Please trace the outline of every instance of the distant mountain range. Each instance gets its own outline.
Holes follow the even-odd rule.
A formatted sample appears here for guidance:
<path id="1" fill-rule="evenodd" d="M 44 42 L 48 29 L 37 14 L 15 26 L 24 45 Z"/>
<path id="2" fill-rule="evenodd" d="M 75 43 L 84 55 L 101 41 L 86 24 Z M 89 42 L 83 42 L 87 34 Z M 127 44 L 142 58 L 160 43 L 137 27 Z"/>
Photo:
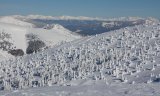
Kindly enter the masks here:
<path id="1" fill-rule="evenodd" d="M 136 17 L 132 17 L 124 18 L 126 17 L 121 18 L 109 19 L 95 18 L 79 16 L 80 17 L 64 16 L 57 17 L 47 16 L 34 15 L 31 15 L 27 16 L 14 16 L 14 17 L 22 20 L 33 24 L 37 26 L 35 27 L 41 28 L 45 26 L 47 24 L 59 24 L 71 31 L 79 34 L 84 36 L 88 35 L 92 35 L 99 34 L 110 31 L 122 28 L 129 26 L 133 26 L 143 24 L 145 23 L 145 19 L 143 18 Z"/>

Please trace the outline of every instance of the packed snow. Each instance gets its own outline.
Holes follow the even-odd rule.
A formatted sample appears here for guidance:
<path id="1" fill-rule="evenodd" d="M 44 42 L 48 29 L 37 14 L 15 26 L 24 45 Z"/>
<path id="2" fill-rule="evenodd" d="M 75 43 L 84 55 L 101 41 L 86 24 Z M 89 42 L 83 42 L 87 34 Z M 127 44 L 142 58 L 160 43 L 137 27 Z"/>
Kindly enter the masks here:
<path id="1" fill-rule="evenodd" d="M 0 95 L 3 96 L 159 96 L 160 94 L 160 88 L 159 84 L 135 84 L 131 85 L 125 84 L 116 84 L 106 85 L 102 83 L 97 83 L 99 84 L 92 85 L 74 86 L 55 86 L 49 87 L 31 88 L 23 90 L 19 90 L 9 91 L 10 92 L 6 91 L 0 92 Z"/>

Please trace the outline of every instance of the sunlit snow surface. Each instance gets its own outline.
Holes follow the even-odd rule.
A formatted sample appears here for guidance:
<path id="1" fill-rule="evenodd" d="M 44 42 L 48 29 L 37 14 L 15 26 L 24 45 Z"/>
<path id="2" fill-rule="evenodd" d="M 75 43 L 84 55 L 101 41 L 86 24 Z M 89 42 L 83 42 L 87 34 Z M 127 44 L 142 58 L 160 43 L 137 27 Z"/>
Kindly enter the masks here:
<path id="1" fill-rule="evenodd" d="M 23 90 L 18 90 L 7 92 L 9 91 L 4 91 L 0 92 L 0 96 L 160 96 L 160 85 L 158 84 L 132 84 L 134 85 L 128 84 L 118 84 L 108 85 L 104 84 L 100 83 L 102 84 L 91 85 L 75 86 L 57 86 L 49 87 L 31 88 Z"/>

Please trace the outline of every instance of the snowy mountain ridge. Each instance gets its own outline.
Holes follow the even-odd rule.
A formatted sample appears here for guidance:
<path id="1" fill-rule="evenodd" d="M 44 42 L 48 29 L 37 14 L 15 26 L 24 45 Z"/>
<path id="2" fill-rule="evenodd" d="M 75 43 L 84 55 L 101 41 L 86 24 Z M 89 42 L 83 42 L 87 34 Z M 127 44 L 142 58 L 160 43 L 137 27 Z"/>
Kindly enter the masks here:
<path id="1" fill-rule="evenodd" d="M 34 27 L 34 25 L 33 24 L 21 21 L 11 16 L 5 16 L 0 18 L 0 23 L 4 23 L 16 25 L 24 27 Z"/>
<path id="2" fill-rule="evenodd" d="M 81 37 L 77 35 L 73 35 L 72 32 L 64 28 L 63 26 L 59 25 L 58 24 L 53 26 L 53 28 L 48 30 L 49 29 L 39 28 L 34 28 L 34 25 L 31 23 L 26 22 L 22 21 L 10 16 L 6 16 L 8 17 L 1 17 L 0 20 L 0 37 L 1 35 L 0 42 L 1 46 L 0 47 L 1 50 L 6 51 L 21 49 L 25 53 L 30 44 L 39 43 L 39 47 L 46 47 L 53 46 L 62 42 L 64 42 L 71 41 L 76 39 L 81 38 Z M 3 54 L 1 55 L 5 57 L 7 57 L 3 55 Z M 38 50 L 40 49 L 37 46 Z"/>
<path id="3" fill-rule="evenodd" d="M 144 18 L 138 17 L 126 17 L 112 18 L 103 18 L 93 17 L 79 16 L 51 16 L 37 15 L 29 15 L 25 16 L 19 15 L 14 15 L 12 16 L 16 18 L 27 19 L 36 19 L 51 20 L 97 20 L 104 21 L 108 20 L 106 21 L 110 20 L 113 21 L 111 20 L 123 21 L 121 20 L 128 21 L 133 21 L 141 19 L 145 19 Z"/>

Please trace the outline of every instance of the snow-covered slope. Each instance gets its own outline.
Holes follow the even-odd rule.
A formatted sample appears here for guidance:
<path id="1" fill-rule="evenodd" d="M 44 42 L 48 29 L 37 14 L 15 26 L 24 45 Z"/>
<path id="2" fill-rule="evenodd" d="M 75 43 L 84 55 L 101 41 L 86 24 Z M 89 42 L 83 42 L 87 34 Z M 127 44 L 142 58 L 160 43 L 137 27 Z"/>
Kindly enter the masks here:
<path id="1" fill-rule="evenodd" d="M 141 83 L 155 83 L 160 82 L 160 70 L 159 72 L 160 66 L 159 67 L 160 59 L 159 61 L 160 53 L 160 27 L 159 23 L 152 25 L 141 25 L 133 27 L 129 27 L 107 33 L 101 34 L 102 35 L 91 36 L 80 39 L 51 48 L 39 53 L 9 60 L 0 62 L 1 78 L 1 86 L 6 90 L 21 89 L 29 87 L 51 86 L 54 85 L 75 86 L 74 81 L 80 80 L 103 81 L 107 84 L 122 83 L 130 84 Z M 85 83 L 79 83 L 80 85 Z"/>
<path id="2" fill-rule="evenodd" d="M 27 48 L 28 44 L 28 35 L 33 35 L 40 40 L 44 42 L 46 46 L 52 46 L 56 44 L 61 43 L 62 41 L 66 42 L 74 40 L 80 38 L 80 36 L 73 35 L 70 31 L 66 29 L 62 26 L 58 25 L 53 26 L 53 28 L 49 30 L 42 28 L 34 28 L 34 26 L 33 24 L 18 20 L 13 17 L 9 16 L 5 17 L 0 18 L 0 32 L 1 34 L 4 33 L 10 36 L 7 38 L 8 42 L 12 44 L 11 45 L 9 49 L 21 49 L 25 52 Z M 1 40 L 1 42 L 7 41 L 5 40 Z"/>
<path id="3" fill-rule="evenodd" d="M 0 91 L 1 89 L 0 95 L 5 96 L 45 96 L 83 96 L 81 95 L 88 96 L 159 96 L 160 94 L 159 90 L 160 76 L 160 25 L 159 21 L 152 19 L 148 19 L 145 24 L 132 27 L 128 27 L 106 33 L 98 35 L 81 38 L 78 36 L 69 33 L 72 33 L 59 24 L 48 25 L 43 28 L 37 28 L 22 26 L 11 23 L 0 23 L 0 31 L 2 32 L 0 42 L 10 42 L 11 44 L 11 48 L 15 46 L 17 50 L 18 49 L 26 50 L 29 41 L 40 40 L 44 42 L 47 46 L 51 46 L 45 50 L 32 54 L 23 56 L 23 57 L 12 58 L 8 60 L 4 60 L 0 61 Z M 9 55 L 0 51 L 0 57 L 5 57 L 9 56 Z M 62 41 L 70 41 L 60 45 L 56 44 Z M 5 46 L 4 48 L 9 48 Z M 103 24 L 106 26 L 106 23 Z M 30 88 L 35 87 L 37 88 Z"/>
<path id="4" fill-rule="evenodd" d="M 25 52 L 27 45 L 25 34 L 27 34 L 27 28 L 25 27 L 15 25 L 11 24 L 4 23 L 0 23 L 0 32 L 2 32 L 10 35 L 10 41 L 9 42 L 13 44 L 12 46 L 17 48 L 18 49 L 23 49 Z"/>
<path id="5" fill-rule="evenodd" d="M 5 91 L 0 93 L 1 96 L 159 96 L 160 94 L 159 84 L 136 84 L 132 85 L 122 84 L 106 85 L 102 83 L 101 84 L 97 84 L 88 86 L 59 86 L 47 87 L 35 88 L 31 88 L 23 90 L 17 90 L 9 92 Z"/>
<path id="6" fill-rule="evenodd" d="M 24 22 L 14 18 L 15 17 L 9 16 L 5 16 L 0 18 L 0 23 L 5 23 L 10 24 L 17 25 L 25 27 L 34 27 L 34 25 L 30 23 Z"/>
<path id="7" fill-rule="evenodd" d="M 68 31 L 67 29 L 61 28 L 63 29 L 60 28 L 56 29 L 58 28 L 53 28 L 49 30 L 39 28 L 35 28 L 33 29 L 29 29 L 27 30 L 28 32 L 36 35 L 43 41 L 47 44 L 49 44 L 49 46 L 52 46 L 62 42 L 62 41 L 66 42 L 74 40 L 80 38 L 80 36 L 74 35 L 70 32 L 72 31 Z"/>

